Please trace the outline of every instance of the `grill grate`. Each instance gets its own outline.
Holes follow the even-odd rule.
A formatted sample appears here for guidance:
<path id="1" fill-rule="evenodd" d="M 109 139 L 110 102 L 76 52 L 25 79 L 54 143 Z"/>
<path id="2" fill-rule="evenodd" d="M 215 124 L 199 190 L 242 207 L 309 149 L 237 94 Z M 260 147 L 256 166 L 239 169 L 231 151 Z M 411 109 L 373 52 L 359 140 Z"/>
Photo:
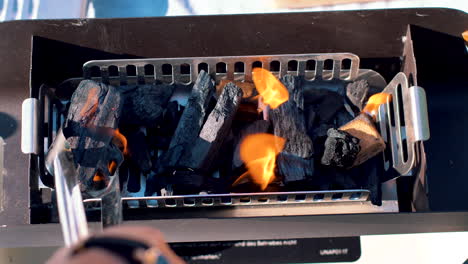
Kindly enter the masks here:
<path id="1" fill-rule="evenodd" d="M 223 206 L 236 206 L 259 205 L 296 204 L 304 203 L 311 204 L 315 203 L 346 202 L 358 202 L 367 201 L 370 191 L 362 189 L 354 190 L 317 191 L 295 192 L 268 192 L 262 193 L 216 194 L 194 195 L 166 196 L 144 197 L 125 197 L 121 200 L 125 202 L 132 201 L 151 201 L 151 203 L 146 203 L 146 207 L 157 207 L 161 208 L 170 207 L 200 207 Z M 86 203 L 93 203 L 98 202 L 102 199 L 96 198 L 83 200 Z"/>
<path id="2" fill-rule="evenodd" d="M 118 60 L 96 60 L 85 63 L 83 67 L 84 78 L 90 78 L 117 86 L 129 84 L 140 84 L 161 81 L 168 83 L 191 84 L 197 77 L 200 70 L 204 69 L 218 82 L 223 79 L 229 79 L 239 81 L 250 81 L 252 77 L 252 67 L 262 67 L 268 69 L 279 78 L 287 74 L 302 76 L 307 80 L 321 85 L 325 82 L 343 81 L 348 82 L 371 76 L 382 78 L 378 73 L 368 70 L 359 69 L 359 57 L 349 53 L 329 53 L 327 54 L 316 54 L 216 57 L 174 58 Z M 408 82 L 404 74 L 400 73 L 386 86 L 379 81 L 377 86 L 392 94 L 394 99 L 393 103 L 382 106 L 379 110 L 378 120 L 381 132 L 390 154 L 384 155 L 386 170 L 393 168 L 401 175 L 407 175 L 415 165 L 415 149 L 414 145 L 416 141 L 426 140 L 429 136 L 424 91 L 419 87 L 408 87 Z M 125 197 L 121 200 L 127 203 L 138 201 L 148 207 L 168 208 L 175 207 L 241 206 L 246 205 L 308 204 L 354 202 L 366 201 L 369 196 L 369 190 L 332 190 L 326 191 L 231 194 L 187 195 L 177 196 L 133 197 Z M 49 103 L 49 112 L 56 104 L 58 109 L 63 109 L 62 102 L 55 100 Z M 81 78 L 74 78 L 64 81 L 71 87 L 80 82 Z M 99 199 L 87 199 L 83 201 L 89 206 L 93 206 Z M 54 134 L 49 127 L 48 146 L 52 141 Z"/>
<path id="3" fill-rule="evenodd" d="M 327 53 L 323 54 L 305 54 L 253 56 L 209 57 L 177 58 L 151 59 L 111 60 L 101 60 L 89 61 L 83 65 L 84 78 L 101 77 L 103 82 L 107 83 L 118 80 L 122 86 L 129 83 L 129 79 L 136 79 L 138 83 L 145 83 L 145 79 L 149 77 L 170 83 L 175 83 L 189 84 L 195 81 L 200 70 L 204 69 L 214 77 L 216 81 L 223 79 L 242 81 L 252 81 L 252 67 L 262 67 L 271 71 L 279 78 L 287 74 L 303 76 L 308 80 L 353 80 L 357 78 L 359 71 L 359 57 L 350 53 Z"/>

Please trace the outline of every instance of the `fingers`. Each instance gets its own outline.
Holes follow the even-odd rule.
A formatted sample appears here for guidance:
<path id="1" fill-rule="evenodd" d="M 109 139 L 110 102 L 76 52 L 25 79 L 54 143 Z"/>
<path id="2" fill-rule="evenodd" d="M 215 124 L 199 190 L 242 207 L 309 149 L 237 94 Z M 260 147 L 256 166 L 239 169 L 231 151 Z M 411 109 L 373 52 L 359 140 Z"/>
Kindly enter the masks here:
<path id="1" fill-rule="evenodd" d="M 134 240 L 142 242 L 158 250 L 164 257 L 167 261 L 167 263 L 174 264 L 181 264 L 186 263 L 172 251 L 166 242 L 161 232 L 151 227 L 139 226 L 132 226 L 129 225 L 125 226 L 118 226 L 105 229 L 101 234 L 92 235 L 96 237 L 113 237 Z M 64 263 L 71 264 L 87 264 L 91 263 L 110 264 L 125 264 L 126 262 L 118 256 L 109 251 L 96 248 L 90 248 L 70 258 L 70 248 L 61 248 L 48 260 L 47 264 L 60 264 Z"/>
<path id="2" fill-rule="evenodd" d="M 166 242 L 161 232 L 156 229 L 150 227 L 142 226 L 134 226 L 129 225 L 125 226 L 121 226 L 111 227 L 107 229 L 102 233 L 99 236 L 113 237 L 112 236 L 123 238 L 131 239 L 143 242 L 147 244 L 151 247 L 154 247 L 160 250 L 162 254 L 166 257 L 169 263 L 173 264 L 186 263 L 172 251 L 169 246 Z"/>
<path id="3" fill-rule="evenodd" d="M 82 264 L 86 263 L 87 264 L 91 263 L 110 264 L 127 264 L 124 260 L 104 250 L 98 249 L 89 249 L 78 255 L 70 258 L 70 250 L 67 248 L 60 248 L 45 264 Z"/>

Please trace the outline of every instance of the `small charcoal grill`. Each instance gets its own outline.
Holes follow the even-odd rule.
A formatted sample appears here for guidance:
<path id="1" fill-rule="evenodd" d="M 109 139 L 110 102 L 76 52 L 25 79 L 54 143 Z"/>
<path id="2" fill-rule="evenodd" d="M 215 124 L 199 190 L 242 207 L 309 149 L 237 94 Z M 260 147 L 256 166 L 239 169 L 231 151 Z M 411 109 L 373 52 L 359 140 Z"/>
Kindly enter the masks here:
<path id="1" fill-rule="evenodd" d="M 239 81 L 252 81 L 252 67 L 262 67 L 268 69 L 278 78 L 288 74 L 305 77 L 313 88 L 330 87 L 326 89 L 334 89 L 332 83 L 347 82 L 365 79 L 373 86 L 393 95 L 393 102 L 380 107 L 377 122 L 387 147 L 383 160 L 388 180 L 397 176 L 411 175 L 412 170 L 419 168 L 420 142 L 429 139 L 428 121 L 424 89 L 410 84 L 404 73 L 400 73 L 387 85 L 382 76 L 373 70 L 359 69 L 359 57 L 349 53 L 325 53 L 323 54 L 298 54 L 255 56 L 209 57 L 114 60 L 96 60 L 85 63 L 83 67 L 84 78 L 102 82 L 118 87 L 122 85 L 153 83 L 158 80 L 166 83 L 188 85 L 193 83 L 202 69 L 212 75 L 217 83 L 224 79 Z M 325 214 L 367 212 L 369 190 L 361 189 L 283 192 L 241 193 L 151 196 L 137 196 L 123 197 L 122 201 L 133 208 L 178 208 L 242 206 L 257 208 L 268 206 L 284 207 L 294 205 L 298 214 L 297 205 L 313 206 L 300 214 Z M 42 85 L 39 99 L 28 98 L 23 105 L 23 148 L 26 153 L 39 154 L 40 174 L 43 183 L 48 184 L 52 182 L 47 166 L 44 150 L 48 149 L 59 133 L 59 129 L 67 115 L 66 110 L 67 98 L 59 100 L 55 92 L 70 95 L 72 91 L 83 78 L 73 78 L 65 80 L 56 90 Z M 83 200 L 89 211 L 99 211 L 101 198 L 93 198 Z M 188 98 L 187 89 L 183 88 L 175 91 L 172 98 L 183 104 Z M 377 212 L 393 212 L 397 210 L 395 202 L 379 208 Z M 102 217 L 116 217 L 113 210 L 108 211 L 107 206 L 102 206 Z M 44 116 L 48 119 L 47 133 L 41 136 L 40 127 L 45 123 Z M 334 207 L 326 207 L 332 203 L 339 205 L 340 211 Z M 41 137 L 45 140 L 45 148 L 40 145 Z M 346 211 L 346 205 L 351 209 Z"/>
<path id="2" fill-rule="evenodd" d="M 468 221 L 466 189 L 468 143 L 463 134 L 468 123 L 466 98 L 467 66 L 466 44 L 460 34 L 466 30 L 467 14 L 460 11 L 440 9 L 411 9 L 212 16 L 110 19 L 12 21 L 0 24 L 0 30 L 6 37 L 0 39 L 0 56 L 5 65 L 0 71 L 0 234 L 2 247 L 56 246 L 63 245 L 56 200 L 57 183 L 47 169 L 46 151 L 52 142 L 57 142 L 71 96 L 84 78 L 108 82 L 113 85 L 160 82 L 167 83 L 176 82 L 181 103 L 189 91 L 190 84 L 197 77 L 199 68 L 209 72 L 212 78 L 221 84 L 222 79 L 249 80 L 252 67 L 264 67 L 277 76 L 303 75 L 313 87 L 321 83 L 325 89 L 333 89 L 335 81 L 345 83 L 364 78 L 381 90 L 392 93 L 393 102 L 379 108 L 379 129 L 388 148 L 374 160 L 382 171 L 382 206 L 372 205 L 373 189 L 365 184 L 355 184 L 356 188 L 318 188 L 303 189 L 286 186 L 258 193 L 196 192 L 190 194 L 176 191 L 149 197 L 129 191 L 128 184 L 122 183 L 122 198 L 115 201 L 122 205 L 124 222 L 153 226 L 162 231 L 170 242 L 233 241 L 312 238 L 330 237 L 433 232 L 466 231 Z M 100 219 L 108 220 L 105 200 L 84 197 L 87 217 L 91 230 L 100 230 Z M 234 257 L 246 255 L 267 255 L 258 247 L 253 254 L 236 253 Z M 424 141 L 428 137 L 427 116 L 431 124 L 431 140 Z M 274 54 L 270 56 L 242 56 L 252 54 Z M 337 114 L 347 114 L 348 110 L 341 108 Z M 289 259 L 285 262 L 314 262 Z M 27 98 L 23 111 L 20 104 Z M 314 253 L 308 245 L 306 252 Z M 427 94 L 427 113 L 424 90 Z M 257 119 L 263 118 L 254 110 Z M 322 262 L 338 260 L 327 258 Z M 321 53 L 301 55 L 310 52 Z"/>

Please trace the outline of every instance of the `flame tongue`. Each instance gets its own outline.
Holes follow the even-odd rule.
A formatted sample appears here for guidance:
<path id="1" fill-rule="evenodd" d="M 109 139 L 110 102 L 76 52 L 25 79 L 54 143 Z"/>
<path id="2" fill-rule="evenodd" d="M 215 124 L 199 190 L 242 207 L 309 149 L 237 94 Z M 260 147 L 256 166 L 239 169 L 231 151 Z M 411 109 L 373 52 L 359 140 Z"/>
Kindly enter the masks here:
<path id="1" fill-rule="evenodd" d="M 267 105 L 274 109 L 278 107 L 285 102 L 289 100 L 289 95 L 288 91 L 282 83 L 270 72 L 262 68 L 253 68 L 253 81 L 257 90 L 262 98 L 262 102 Z"/>
<path id="2" fill-rule="evenodd" d="M 259 134 L 248 135 L 242 142 L 240 148 L 240 156 L 246 165 L 249 175 L 254 183 L 258 184 L 262 190 L 265 190 L 268 185 L 276 178 L 274 172 L 276 161 L 276 156 L 283 150 L 286 139 L 265 133 L 257 133 Z M 248 174 L 244 174 L 237 180 L 235 184 L 241 179 L 245 177 Z"/>
<path id="3" fill-rule="evenodd" d="M 122 134 L 120 133 L 119 129 L 116 129 L 114 132 L 112 141 L 115 145 L 121 149 L 124 155 L 126 155 L 128 154 L 127 141 L 126 137 Z"/>
<path id="4" fill-rule="evenodd" d="M 127 141 L 126 137 L 122 134 L 120 133 L 119 129 L 117 129 L 113 131 L 113 135 L 112 142 L 119 148 L 120 148 L 124 155 L 128 155 Z M 113 161 L 110 161 L 107 167 L 110 174 L 110 175 L 114 175 L 118 165 L 117 162 Z M 98 172 L 94 175 L 93 180 L 95 182 L 99 182 L 103 180 L 104 180 L 104 176 L 99 172 Z"/>
<path id="5" fill-rule="evenodd" d="M 383 104 L 388 103 L 392 100 L 392 98 L 391 94 L 387 93 L 378 93 L 371 96 L 368 101 L 362 112 L 363 112 L 371 116 L 375 119 L 376 117 L 379 106 Z"/>

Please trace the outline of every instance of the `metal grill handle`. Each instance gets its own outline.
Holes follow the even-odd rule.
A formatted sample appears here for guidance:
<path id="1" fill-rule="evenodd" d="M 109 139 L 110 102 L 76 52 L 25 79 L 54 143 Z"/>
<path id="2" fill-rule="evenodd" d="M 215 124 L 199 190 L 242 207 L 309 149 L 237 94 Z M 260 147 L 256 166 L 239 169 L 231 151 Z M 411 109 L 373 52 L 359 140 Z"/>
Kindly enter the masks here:
<path id="1" fill-rule="evenodd" d="M 428 118 L 427 105 L 425 93 L 423 88 L 418 86 L 408 87 L 408 81 L 406 75 L 400 71 L 383 91 L 392 95 L 392 102 L 388 104 L 381 106 L 379 110 L 378 121 L 383 139 L 391 149 L 391 157 L 384 156 L 387 164 L 391 161 L 393 168 L 401 175 L 408 175 L 415 166 L 416 155 L 415 152 L 416 142 L 421 141 L 428 140 L 430 136 Z"/>

